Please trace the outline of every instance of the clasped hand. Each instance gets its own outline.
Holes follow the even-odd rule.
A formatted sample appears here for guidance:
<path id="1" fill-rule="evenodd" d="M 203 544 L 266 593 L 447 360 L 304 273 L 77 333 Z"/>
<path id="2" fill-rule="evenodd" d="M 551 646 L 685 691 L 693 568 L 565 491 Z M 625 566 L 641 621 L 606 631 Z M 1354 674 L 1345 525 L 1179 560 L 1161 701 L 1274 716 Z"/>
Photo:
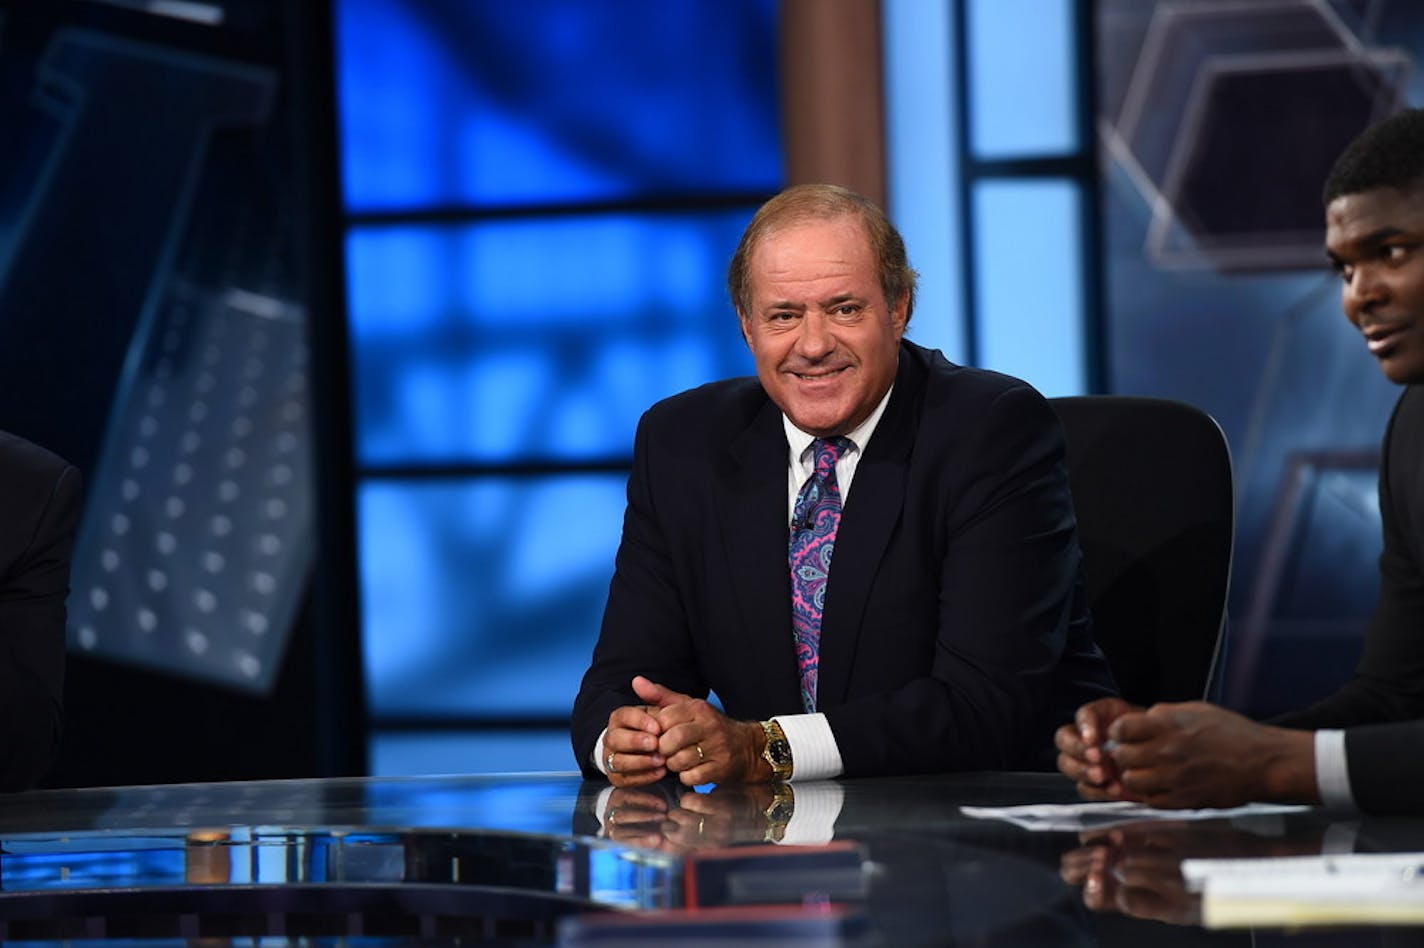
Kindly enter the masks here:
<path id="1" fill-rule="evenodd" d="M 631 683 L 643 705 L 618 707 L 610 716 L 604 739 L 604 767 L 614 787 L 636 787 L 653 783 L 672 773 L 686 786 L 728 782 L 747 782 L 767 778 L 759 773 L 762 766 L 757 740 L 763 733 L 757 723 L 732 720 L 704 700 L 673 691 L 639 675 Z"/>
<path id="2" fill-rule="evenodd" d="M 1256 723 L 1234 712 L 1205 702 L 1163 703 L 1144 710 L 1117 698 L 1104 698 L 1079 708 L 1074 723 L 1060 727 L 1055 735 L 1059 770 L 1077 783 L 1080 794 L 1089 799 L 1133 800 L 1158 808 L 1231 807 L 1255 801 L 1317 802 L 1312 734 Z"/>

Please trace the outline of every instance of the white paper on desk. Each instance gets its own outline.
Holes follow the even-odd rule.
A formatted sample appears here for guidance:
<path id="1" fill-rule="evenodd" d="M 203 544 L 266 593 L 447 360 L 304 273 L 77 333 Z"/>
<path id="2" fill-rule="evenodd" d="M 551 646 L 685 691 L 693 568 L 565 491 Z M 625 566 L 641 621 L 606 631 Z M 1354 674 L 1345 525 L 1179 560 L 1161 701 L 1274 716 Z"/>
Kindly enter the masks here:
<path id="1" fill-rule="evenodd" d="M 1179 810 L 1157 809 L 1138 803 L 1118 801 L 1064 804 L 1035 804 L 1001 807 L 983 807 L 961 806 L 961 812 L 973 818 L 1000 819 L 1034 831 L 1077 831 L 1103 828 L 1148 820 L 1171 821 L 1229 818 L 1241 816 L 1294 812 L 1307 809 L 1304 805 L 1253 804 L 1227 809 L 1183 809 Z"/>
<path id="2" fill-rule="evenodd" d="M 1235 859 L 1184 859 L 1180 869 L 1190 889 L 1201 892 L 1203 925 L 1214 928 L 1246 927 L 1259 925 L 1418 924 L 1424 921 L 1424 853 L 1390 853 Z"/>

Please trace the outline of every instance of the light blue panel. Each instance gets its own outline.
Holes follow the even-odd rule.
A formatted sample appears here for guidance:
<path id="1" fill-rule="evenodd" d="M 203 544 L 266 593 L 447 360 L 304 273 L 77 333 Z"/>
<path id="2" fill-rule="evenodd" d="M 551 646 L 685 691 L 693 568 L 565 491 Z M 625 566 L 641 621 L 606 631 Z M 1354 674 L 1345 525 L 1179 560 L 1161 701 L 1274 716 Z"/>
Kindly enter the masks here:
<path id="1" fill-rule="evenodd" d="M 338 83 L 346 200 L 352 210 L 400 209 L 414 205 L 555 203 L 695 192 L 776 191 L 782 183 L 775 0 L 722 0 L 716 3 L 590 3 L 585 0 L 521 0 L 509 3 L 462 0 L 341 0 L 336 4 Z"/>
<path id="2" fill-rule="evenodd" d="M 367 481 L 358 494 L 359 565 L 362 591 L 363 645 L 369 708 L 373 714 L 417 715 L 566 716 L 596 639 L 621 530 L 626 478 L 623 474 L 587 474 L 460 481 Z"/>
<path id="3" fill-rule="evenodd" d="M 709 380 L 754 372 L 724 288 L 724 268 L 753 209 L 740 211 L 642 216 L 608 215 L 529 219 L 443 227 L 360 228 L 348 238 L 349 286 L 359 459 L 364 463 L 603 459 L 629 455 L 637 419 L 654 401 Z"/>
<path id="4" fill-rule="evenodd" d="M 1074 51 L 1073 22 L 1074 0 L 965 0 L 968 33 L 971 152 L 984 159 L 1066 153 L 1077 149 L 1075 90 L 1077 62 Z"/>
<path id="5" fill-rule="evenodd" d="M 411 732 L 375 731 L 370 735 L 368 757 L 370 774 L 374 776 L 397 776 L 435 774 L 457 774 L 567 772 L 577 770 L 567 729 L 547 731 L 516 730 Z"/>
<path id="6" fill-rule="evenodd" d="M 887 212 L 905 239 L 911 263 L 920 273 L 917 304 L 908 335 L 918 343 L 942 350 L 951 361 L 965 362 L 967 354 L 960 243 L 956 224 L 959 214 L 957 179 L 959 172 L 951 118 L 954 109 L 952 25 L 946 4 L 914 0 L 882 0 L 888 186 L 889 196 Z"/>
<path id="7" fill-rule="evenodd" d="M 976 325 L 980 365 L 1027 380 L 1047 396 L 1082 394 L 1086 391 L 1085 349 L 1080 224 L 1082 198 L 1078 186 L 1069 180 L 987 180 L 974 188 L 974 211 L 976 226 Z"/>

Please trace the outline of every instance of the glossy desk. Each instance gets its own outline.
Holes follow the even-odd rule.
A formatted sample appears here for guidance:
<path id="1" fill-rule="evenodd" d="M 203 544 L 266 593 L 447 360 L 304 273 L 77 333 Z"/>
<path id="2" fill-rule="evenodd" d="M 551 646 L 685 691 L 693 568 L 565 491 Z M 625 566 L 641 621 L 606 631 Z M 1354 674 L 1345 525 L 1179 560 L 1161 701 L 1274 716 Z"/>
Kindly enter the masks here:
<path id="1" fill-rule="evenodd" d="M 1211 932 L 1196 926 L 1196 908 L 1175 867 L 1182 857 L 1318 853 L 1327 846 L 1372 850 L 1424 849 L 1424 823 L 1344 820 L 1316 811 L 1243 821 L 1143 824 L 1094 833 L 1032 832 L 1001 822 L 965 818 L 959 806 L 1073 800 L 1071 786 L 1055 775 L 983 774 L 841 782 L 831 843 L 810 849 L 766 845 L 795 801 L 776 800 L 766 788 L 711 788 L 694 796 L 672 785 L 627 794 L 559 774 L 239 783 L 35 792 L 0 798 L 0 940 L 118 939 L 260 943 L 304 942 L 563 944 L 1104 945 L 1421 944 L 1413 929 Z"/>

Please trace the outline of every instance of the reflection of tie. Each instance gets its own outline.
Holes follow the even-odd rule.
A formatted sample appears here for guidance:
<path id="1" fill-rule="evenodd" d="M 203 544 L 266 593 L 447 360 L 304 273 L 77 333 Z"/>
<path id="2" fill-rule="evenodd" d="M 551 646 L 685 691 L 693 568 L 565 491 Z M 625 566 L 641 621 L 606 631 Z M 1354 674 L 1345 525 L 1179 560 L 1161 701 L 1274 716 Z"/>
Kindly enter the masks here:
<path id="1" fill-rule="evenodd" d="M 798 493 L 792 517 L 789 557 L 793 634 L 799 669 L 802 702 L 806 713 L 814 712 L 816 705 L 820 633 L 828 576 L 836 534 L 841 515 L 841 502 L 835 467 L 837 460 L 850 443 L 846 438 L 814 440 L 814 469 Z"/>

